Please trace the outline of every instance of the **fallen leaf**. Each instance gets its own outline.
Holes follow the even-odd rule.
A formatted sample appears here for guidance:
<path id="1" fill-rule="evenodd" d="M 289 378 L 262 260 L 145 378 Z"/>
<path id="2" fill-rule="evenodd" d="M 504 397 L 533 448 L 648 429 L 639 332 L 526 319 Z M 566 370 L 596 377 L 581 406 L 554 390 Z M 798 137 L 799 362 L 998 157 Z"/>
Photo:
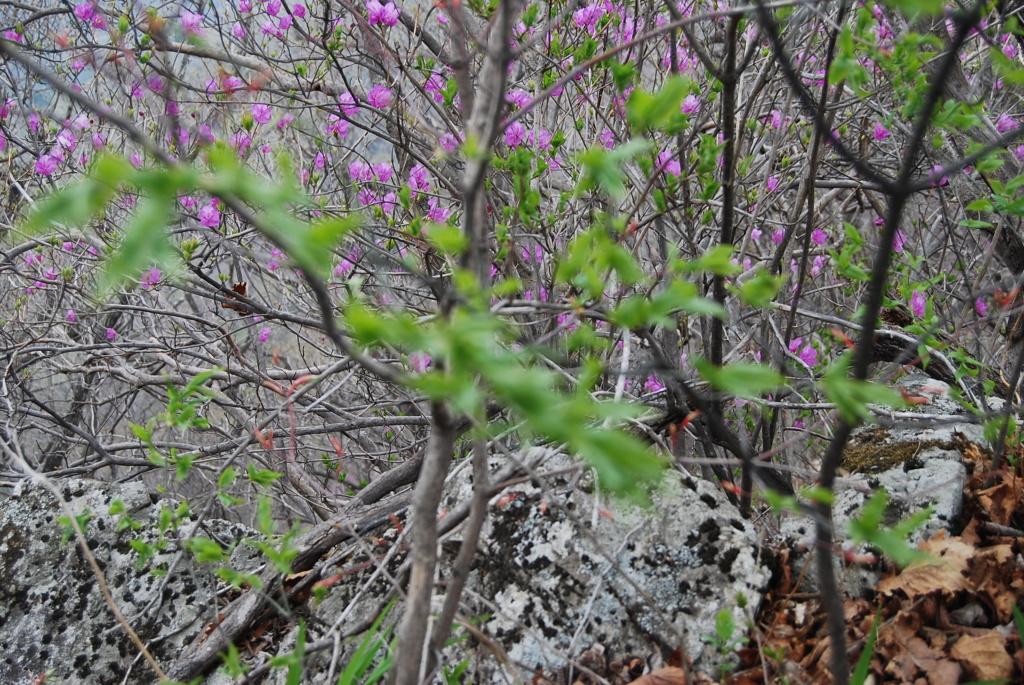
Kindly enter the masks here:
<path id="1" fill-rule="evenodd" d="M 977 680 L 987 680 L 1006 679 L 1011 676 L 1013 668 L 1013 660 L 1006 650 L 1004 637 L 994 630 L 981 637 L 963 636 L 955 643 L 950 651 L 950 655 L 959 661 L 966 670 L 971 678 Z"/>

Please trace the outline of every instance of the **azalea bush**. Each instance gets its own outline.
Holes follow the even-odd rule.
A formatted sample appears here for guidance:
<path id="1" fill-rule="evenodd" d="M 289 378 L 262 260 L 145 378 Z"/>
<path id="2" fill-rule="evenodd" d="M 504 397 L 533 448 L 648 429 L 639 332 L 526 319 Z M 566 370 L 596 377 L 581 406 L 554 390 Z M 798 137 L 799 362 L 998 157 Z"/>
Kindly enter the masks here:
<path id="1" fill-rule="evenodd" d="M 46 10 L 4 5 L 0 151 L 7 159 L 0 338 L 5 354 L 2 441 L 38 471 L 55 476 L 138 477 L 188 500 L 199 515 L 279 522 L 281 531 L 330 519 L 364 489 L 402 463 L 423 459 L 412 520 L 433 521 L 450 462 L 541 441 L 561 445 L 593 467 L 608 489 L 639 501 L 664 468 L 683 468 L 714 477 L 749 514 L 758 488 L 791 493 L 814 483 L 830 488 L 849 432 L 881 403 L 899 410 L 900 398 L 885 387 L 900 365 L 947 353 L 959 361 L 953 391 L 983 398 L 1001 376 L 1014 388 L 1021 370 L 1016 305 L 1024 248 L 1019 222 L 1021 35 L 1016 19 L 992 4 L 951 7 L 926 1 L 745 5 L 697 0 L 662 5 L 456 0 L 420 4 L 245 1 L 223 5 L 176 3 L 153 9 L 122 3 L 47 4 Z M 436 530 L 413 526 L 411 587 L 423 590 L 404 612 L 395 682 L 414 682 L 424 644 L 432 584 Z M 800 504 L 818 518 L 825 601 L 835 598 L 828 499 L 818 496 Z M 872 335 L 879 326 L 898 326 L 915 340 L 897 355 L 879 359 Z M 832 603 L 833 670 L 838 683 L 847 677 L 841 606 Z M 986 402 L 967 408 L 991 419 Z"/>

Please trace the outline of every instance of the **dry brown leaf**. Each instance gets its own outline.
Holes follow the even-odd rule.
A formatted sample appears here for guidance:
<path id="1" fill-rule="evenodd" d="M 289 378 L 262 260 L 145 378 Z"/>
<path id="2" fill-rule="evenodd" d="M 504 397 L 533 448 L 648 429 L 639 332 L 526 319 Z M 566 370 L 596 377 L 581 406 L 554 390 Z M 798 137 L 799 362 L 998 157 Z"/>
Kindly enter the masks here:
<path id="1" fill-rule="evenodd" d="M 927 674 L 927 680 L 929 685 L 957 685 L 960 681 L 963 670 L 957 662 L 948 659 L 944 659 L 939 662 L 932 671 Z"/>
<path id="2" fill-rule="evenodd" d="M 913 563 L 896 576 L 884 579 L 876 585 L 877 590 L 884 595 L 891 595 L 898 590 L 903 591 L 910 600 L 931 592 L 954 593 L 966 587 L 966 580 L 961 572 L 967 569 L 971 556 L 977 552 L 975 548 L 962 542 L 959 538 L 945 538 L 945 531 L 940 531 L 935 537 L 920 544 L 919 549 L 934 558 L 927 560 Z"/>
<path id="3" fill-rule="evenodd" d="M 645 675 L 633 681 L 629 685 L 687 685 L 685 673 L 683 669 L 675 667 L 666 667 Z"/>
<path id="4" fill-rule="evenodd" d="M 977 493 L 978 500 L 993 522 L 1001 525 L 1012 526 L 1013 513 L 1019 508 L 1022 498 L 1022 481 L 1011 473 L 1005 473 L 1003 482 Z"/>
<path id="5" fill-rule="evenodd" d="M 961 663 L 972 679 L 981 680 L 1005 679 L 1011 677 L 1013 666 L 1013 659 L 1006 651 L 1004 638 L 994 630 L 985 635 L 977 637 L 969 636 L 962 636 L 950 650 L 950 655 Z"/>

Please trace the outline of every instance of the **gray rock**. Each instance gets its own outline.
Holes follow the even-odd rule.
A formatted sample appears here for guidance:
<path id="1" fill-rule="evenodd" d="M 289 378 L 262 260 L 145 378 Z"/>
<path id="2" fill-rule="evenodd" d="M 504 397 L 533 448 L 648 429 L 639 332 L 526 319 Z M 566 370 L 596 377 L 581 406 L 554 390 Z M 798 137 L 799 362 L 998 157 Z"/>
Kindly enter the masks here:
<path id="1" fill-rule="evenodd" d="M 66 526 L 57 520 L 65 514 L 50 492 L 25 480 L 11 497 L 0 502 L 0 683 L 25 683 L 50 671 L 54 681 L 81 683 L 151 683 L 157 680 L 102 597 L 96 578 L 74 538 L 62 544 Z M 152 497 L 142 483 L 113 484 L 90 480 L 73 479 L 56 482 L 75 515 L 93 514 L 85 526 L 85 535 L 119 609 L 157 659 L 164 665 L 200 632 L 217 609 L 216 581 L 207 567 L 194 564 L 186 554 L 169 577 L 149 571 L 167 567 L 177 554 L 177 539 L 200 535 L 234 541 L 252 533 L 243 527 L 218 520 L 198 530 L 186 519 L 160 533 L 158 522 L 162 509 L 174 504 Z M 117 528 L 122 516 L 109 514 L 112 503 L 122 500 L 125 514 L 143 526 L 137 530 Z M 130 545 L 133 539 L 155 547 L 153 557 L 139 569 L 139 553 Z M 246 550 L 240 550 L 231 562 L 238 569 L 252 568 L 257 560 Z"/>
<path id="2" fill-rule="evenodd" d="M 649 510 L 595 496 L 590 474 L 566 456 L 547 450 L 549 456 L 530 481 L 514 485 L 494 497 L 462 603 L 462 613 L 473 621 L 478 634 L 446 648 L 441 662 L 451 668 L 468 661 L 464 681 L 480 685 L 531 681 L 536 672 L 560 676 L 587 650 L 599 645 L 609 661 L 630 656 L 649 658 L 652 665 L 679 646 L 700 670 L 713 670 L 723 657 L 709 642 L 719 610 L 733 613 L 739 637 L 754 614 L 771 575 L 761 563 L 757 533 L 713 484 L 669 471 Z M 395 557 L 370 579 L 371 570 L 334 589 L 310 620 L 310 642 L 325 636 L 314 626 L 364 619 L 377 609 L 402 559 Z M 449 512 L 469 498 L 472 488 L 468 467 L 450 479 L 441 507 Z M 460 540 L 457 533 L 442 542 L 442 581 L 446 579 Z M 326 655 L 303 674 L 308 683 L 328 683 Z M 354 644 L 349 644 L 337 663 L 344 663 Z M 491 458 L 492 473 L 502 465 L 498 458 Z M 283 674 L 267 682 L 284 682 Z"/>
<path id="3" fill-rule="evenodd" d="M 928 403 L 913 405 L 912 412 L 925 418 L 934 415 L 936 422 L 899 425 L 893 427 L 863 426 L 855 431 L 847 448 L 842 467 L 858 471 L 837 480 L 833 517 L 836 544 L 859 554 L 869 551 L 864 545 L 852 546 L 847 535 L 849 523 L 860 516 L 864 504 L 876 492 L 884 488 L 890 499 L 883 525 L 891 526 L 926 507 L 932 507 L 932 515 L 908 538 L 911 544 L 930 538 L 940 530 L 950 531 L 960 523 L 967 472 L 962 460 L 962 447 L 969 442 L 988 448 L 983 430 L 950 395 L 948 384 L 915 372 L 897 382 L 897 388 L 909 395 L 927 399 Z M 788 516 L 781 523 L 781 537 L 796 551 L 793 559 L 796 570 L 805 567 L 801 590 L 817 592 L 817 573 L 810 550 L 814 545 L 814 525 L 807 517 Z M 836 559 L 836 568 L 843 590 L 851 596 L 861 596 L 876 583 L 881 573 L 877 566 L 843 565 Z"/>

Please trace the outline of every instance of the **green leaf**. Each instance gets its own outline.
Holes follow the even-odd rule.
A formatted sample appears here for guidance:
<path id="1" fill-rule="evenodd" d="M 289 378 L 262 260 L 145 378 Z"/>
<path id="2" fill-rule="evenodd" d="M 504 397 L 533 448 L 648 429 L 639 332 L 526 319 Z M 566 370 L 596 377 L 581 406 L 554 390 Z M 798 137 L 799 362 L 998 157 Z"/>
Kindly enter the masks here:
<path id="1" fill-rule="evenodd" d="M 874 650 L 877 637 L 878 626 L 881 621 L 881 609 L 879 609 L 876 615 L 855 669 L 850 678 L 851 685 L 865 685 L 869 674 L 871 662 L 874 655 Z M 1013 608 L 1017 609 L 1015 603 Z"/>
<path id="2" fill-rule="evenodd" d="M 621 431 L 599 428 L 576 431 L 569 441 L 571 449 L 595 468 L 602 486 L 616 493 L 640 502 L 645 501 L 646 495 L 643 486 L 656 482 L 663 474 L 665 463 L 637 438 Z"/>
<path id="3" fill-rule="evenodd" d="M 668 79 L 656 95 L 652 95 L 638 88 L 633 91 L 626 105 L 627 119 L 636 129 L 659 129 L 664 127 L 673 116 L 679 113 L 681 100 L 686 96 L 690 89 L 690 81 L 680 76 L 675 76 Z"/>
<path id="4" fill-rule="evenodd" d="M 727 394 L 741 398 L 757 398 L 783 385 L 785 380 L 781 374 L 765 365 L 752 363 L 734 363 L 718 367 L 703 359 L 696 359 L 696 366 L 701 376 L 717 389 Z"/>
<path id="5" fill-rule="evenodd" d="M 236 479 L 238 474 L 237 469 L 233 466 L 228 466 L 221 474 L 218 479 L 218 489 L 223 490 L 229 487 Z"/>
<path id="6" fill-rule="evenodd" d="M 623 172 L 621 168 L 623 164 L 649 149 L 653 143 L 643 139 L 633 139 L 610 151 L 602 146 L 594 146 L 580 154 L 578 159 L 583 168 L 585 181 L 600 188 L 616 202 L 621 202 L 625 195 L 625 186 L 623 182 Z"/>
<path id="7" fill-rule="evenodd" d="M 743 283 L 737 290 L 741 301 L 751 306 L 759 308 L 767 307 L 773 300 L 778 293 L 786 277 L 772 275 L 765 269 L 759 268 L 755 275 Z"/>
<path id="8" fill-rule="evenodd" d="M 268 486 L 278 479 L 284 474 L 271 470 L 257 470 L 251 462 L 247 467 L 248 477 L 251 482 L 259 486 Z"/>
<path id="9" fill-rule="evenodd" d="M 852 356 L 848 351 L 831 363 L 822 376 L 820 386 L 825 392 L 831 402 L 835 403 L 836 407 L 843 419 L 849 423 L 855 423 L 866 418 L 871 414 L 867 404 L 877 404 L 898 408 L 905 406 L 903 398 L 891 388 L 875 383 L 849 378 L 849 369 L 852 362 Z"/>
<path id="10" fill-rule="evenodd" d="M 457 227 L 446 224 L 429 224 L 426 236 L 428 241 L 433 245 L 441 252 L 453 256 L 458 256 L 463 254 L 469 246 L 469 241 L 462 231 Z"/>
<path id="11" fill-rule="evenodd" d="M 69 185 L 48 196 L 38 203 L 22 227 L 23 231 L 30 236 L 53 227 L 56 223 L 64 223 L 74 226 L 81 226 L 109 202 L 123 182 L 134 174 L 134 168 L 124 159 L 118 156 L 102 155 L 94 164 L 90 178 Z"/>
<path id="12" fill-rule="evenodd" d="M 211 539 L 203 537 L 196 537 L 188 540 L 186 545 L 190 552 L 192 552 L 198 562 L 203 563 L 221 563 L 225 558 L 225 554 L 223 548 L 215 541 Z"/>
<path id="13" fill-rule="evenodd" d="M 906 539 L 911 532 L 925 523 L 933 515 L 930 507 L 919 511 L 893 528 L 887 528 L 880 526 L 888 503 L 888 497 L 884 490 L 879 490 L 864 504 L 858 517 L 850 521 L 848 528 L 852 541 L 870 544 L 888 556 L 902 569 L 913 562 L 927 560 L 929 556 L 911 546 Z"/>
<path id="14" fill-rule="evenodd" d="M 112 257 L 105 264 L 96 284 L 100 299 L 106 299 L 114 290 L 127 282 L 136 280 L 145 268 L 155 265 L 167 270 L 176 262 L 177 255 L 168 238 L 166 228 L 174 216 L 173 196 L 159 195 L 141 200 L 124 232 L 123 236 Z"/>

